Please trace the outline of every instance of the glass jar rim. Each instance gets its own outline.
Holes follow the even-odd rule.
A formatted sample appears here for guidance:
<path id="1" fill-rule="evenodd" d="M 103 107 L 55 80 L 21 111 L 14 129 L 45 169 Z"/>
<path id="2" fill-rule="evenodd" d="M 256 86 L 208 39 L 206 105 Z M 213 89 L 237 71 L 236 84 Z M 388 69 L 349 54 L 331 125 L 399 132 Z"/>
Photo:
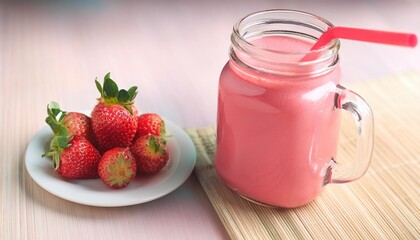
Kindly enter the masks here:
<path id="1" fill-rule="evenodd" d="M 241 43 L 252 49 L 259 51 L 265 51 L 276 54 L 275 53 L 287 55 L 301 55 L 321 53 L 322 52 L 331 49 L 338 49 L 340 45 L 339 39 L 334 39 L 324 46 L 318 49 L 314 50 L 300 51 L 298 52 L 282 51 L 260 47 L 249 42 L 240 32 L 242 25 L 247 20 L 253 17 L 261 16 L 265 14 L 274 14 L 278 13 L 279 14 L 290 13 L 299 15 L 309 17 L 320 22 L 324 24 L 329 28 L 334 26 L 332 23 L 325 19 L 314 14 L 303 11 L 290 9 L 272 9 L 268 10 L 264 10 L 251 13 L 247 15 L 238 21 L 233 27 L 232 38 L 237 38 L 241 41 Z M 325 31 L 328 29 L 324 29 L 324 33 Z M 233 39 L 232 42 L 236 42 Z"/>

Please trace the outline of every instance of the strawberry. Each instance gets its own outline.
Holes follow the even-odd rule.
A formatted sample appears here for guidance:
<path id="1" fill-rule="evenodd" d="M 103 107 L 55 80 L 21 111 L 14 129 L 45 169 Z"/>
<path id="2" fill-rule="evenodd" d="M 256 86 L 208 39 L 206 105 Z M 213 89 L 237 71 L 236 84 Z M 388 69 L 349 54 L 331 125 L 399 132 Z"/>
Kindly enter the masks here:
<path id="1" fill-rule="evenodd" d="M 117 189 L 126 187 L 131 181 L 135 178 L 137 171 L 136 161 L 131 153 L 128 148 L 121 148 L 117 147 L 107 151 L 103 155 L 100 161 L 98 168 L 98 172 L 101 179 L 108 187 Z"/>
<path id="2" fill-rule="evenodd" d="M 137 167 L 139 172 L 148 174 L 155 173 L 161 170 L 167 163 L 169 159 L 169 155 L 166 146 L 165 141 L 161 138 L 157 136 L 151 135 L 144 135 L 137 139 L 134 144 L 130 148 L 130 150 L 133 154 L 137 162 Z"/>
<path id="3" fill-rule="evenodd" d="M 98 173 L 97 171 L 99 162 L 101 158 L 99 151 L 87 140 L 83 137 L 76 135 L 69 137 L 64 127 L 59 133 L 63 135 L 56 135 L 52 140 L 50 146 L 50 150 L 42 155 L 45 156 L 52 157 L 54 169 L 64 178 L 73 179 L 81 179 L 98 178 Z"/>
<path id="4" fill-rule="evenodd" d="M 60 106 L 55 102 L 53 102 L 49 105 L 47 105 L 47 110 L 48 116 L 45 121 L 49 124 L 54 133 L 57 134 L 60 129 L 60 124 L 66 128 L 67 128 L 68 136 L 72 136 L 77 135 L 81 136 L 85 138 L 95 146 L 96 140 L 92 128 L 91 119 L 84 114 L 76 112 L 66 112 L 60 109 Z"/>
<path id="5" fill-rule="evenodd" d="M 119 90 L 117 85 L 110 77 L 110 72 L 104 78 L 103 88 L 97 80 L 95 80 L 96 85 L 101 95 L 98 103 L 93 110 L 91 115 L 92 121 L 92 126 L 98 143 L 98 147 L 101 152 L 104 152 L 115 147 L 128 147 L 131 143 L 137 130 L 137 116 L 133 114 L 137 112 L 133 104 L 137 93 L 137 87 L 132 87 L 127 91 L 123 89 Z"/>
<path id="6" fill-rule="evenodd" d="M 145 113 L 147 114 L 143 114 L 138 117 L 138 125 L 137 132 L 135 138 L 136 139 L 142 136 L 150 134 L 153 135 L 163 137 L 166 133 L 164 120 L 158 115 L 154 113 Z"/>

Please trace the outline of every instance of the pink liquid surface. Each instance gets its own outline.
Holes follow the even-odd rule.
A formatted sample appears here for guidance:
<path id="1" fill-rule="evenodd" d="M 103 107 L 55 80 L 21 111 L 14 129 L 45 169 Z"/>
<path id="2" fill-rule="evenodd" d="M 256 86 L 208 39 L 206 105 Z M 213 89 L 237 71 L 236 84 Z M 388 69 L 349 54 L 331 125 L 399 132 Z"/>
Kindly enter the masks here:
<path id="1" fill-rule="evenodd" d="M 326 74 L 317 77 L 307 78 L 268 77 L 254 73 L 253 77 L 242 73 L 238 70 L 239 66 L 230 61 L 226 65 L 221 75 L 219 85 L 217 143 L 215 166 L 220 177 L 231 188 L 246 197 L 266 204 L 283 207 L 295 207 L 303 205 L 315 199 L 322 191 L 329 165 L 336 152 L 340 116 L 338 110 L 334 110 L 334 91 L 339 80 L 340 71 L 338 67 Z M 294 52 L 310 49 L 313 43 L 287 37 L 273 36 L 253 40 L 255 45 L 277 50 Z"/>

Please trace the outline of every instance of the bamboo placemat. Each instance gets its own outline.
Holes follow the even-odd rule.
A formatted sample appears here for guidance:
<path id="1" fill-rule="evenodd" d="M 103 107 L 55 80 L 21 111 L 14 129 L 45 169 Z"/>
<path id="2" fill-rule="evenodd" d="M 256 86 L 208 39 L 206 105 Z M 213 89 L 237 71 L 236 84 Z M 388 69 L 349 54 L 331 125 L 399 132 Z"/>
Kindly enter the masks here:
<path id="1" fill-rule="evenodd" d="M 216 135 L 215 128 L 197 129 L 187 129 L 197 148 L 197 161 L 195 172 L 202 186 L 231 238 L 236 239 L 420 239 L 420 109 L 420 72 L 409 72 L 404 74 L 351 85 L 350 88 L 362 95 L 372 108 L 375 118 L 375 145 L 371 165 L 366 175 L 357 181 L 346 184 L 333 184 L 326 186 L 321 196 L 308 205 L 294 209 L 278 209 L 265 207 L 246 201 L 223 184 L 217 175 L 213 165 Z M 353 123 L 349 116 L 343 115 L 338 158 L 345 161 L 352 160 L 356 142 Z"/>

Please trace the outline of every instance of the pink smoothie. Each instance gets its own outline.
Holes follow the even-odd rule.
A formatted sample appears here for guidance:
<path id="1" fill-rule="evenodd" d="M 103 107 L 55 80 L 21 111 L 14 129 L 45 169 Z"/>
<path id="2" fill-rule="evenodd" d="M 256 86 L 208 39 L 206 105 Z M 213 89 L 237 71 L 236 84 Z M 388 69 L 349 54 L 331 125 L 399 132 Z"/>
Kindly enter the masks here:
<path id="1" fill-rule="evenodd" d="M 266 75 L 253 72 L 253 76 L 246 74 L 247 71 L 230 60 L 226 65 L 221 75 L 219 85 L 217 143 L 215 166 L 219 175 L 228 186 L 242 195 L 253 200 L 281 207 L 295 207 L 303 205 L 311 201 L 319 195 L 323 187 L 331 159 L 335 157 L 337 145 L 340 115 L 338 110 L 334 110 L 334 91 L 340 78 L 340 71 L 338 66 L 328 73 L 315 77 L 289 77 L 274 75 Z M 295 52 L 309 50 L 313 43 L 289 37 L 273 36 L 253 40 L 253 44 L 266 48 L 287 52 Z"/>

